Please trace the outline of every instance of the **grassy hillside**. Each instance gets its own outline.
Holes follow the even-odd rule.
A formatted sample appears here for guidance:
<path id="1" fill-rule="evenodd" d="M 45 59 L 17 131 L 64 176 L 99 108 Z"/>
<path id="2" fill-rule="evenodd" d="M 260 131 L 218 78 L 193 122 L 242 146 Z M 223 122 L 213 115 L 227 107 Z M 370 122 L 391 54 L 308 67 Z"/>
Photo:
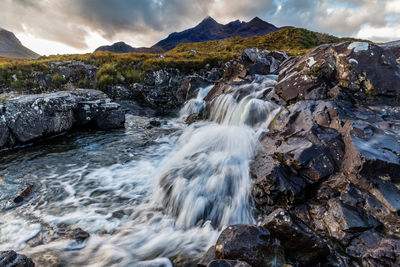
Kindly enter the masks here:
<path id="1" fill-rule="evenodd" d="M 275 32 L 261 37 L 251 37 L 245 38 L 237 37 L 221 40 L 198 43 L 182 44 L 166 54 L 173 54 L 186 53 L 187 51 L 194 50 L 204 54 L 213 53 L 234 54 L 246 48 L 256 47 L 262 50 L 285 50 L 290 55 L 300 55 L 321 44 L 333 43 L 337 43 L 352 40 L 359 40 L 352 38 L 339 38 L 331 35 L 315 32 L 300 28 L 288 27 Z"/>

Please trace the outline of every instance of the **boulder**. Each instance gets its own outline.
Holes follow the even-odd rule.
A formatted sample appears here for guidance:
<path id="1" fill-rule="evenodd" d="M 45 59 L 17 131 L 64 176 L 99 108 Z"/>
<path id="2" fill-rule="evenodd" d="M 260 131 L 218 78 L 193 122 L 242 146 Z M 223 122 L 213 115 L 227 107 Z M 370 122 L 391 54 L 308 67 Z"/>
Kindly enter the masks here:
<path id="1" fill-rule="evenodd" d="M 110 99 L 102 92 L 94 90 L 82 89 L 76 90 L 34 95 L 25 95 L 7 98 L 5 102 L 0 105 L 0 115 L 1 119 L 0 126 L 0 148 L 12 146 L 17 143 L 25 143 L 64 132 L 76 127 L 88 126 L 103 129 L 109 129 L 120 128 L 124 126 L 125 116 L 124 112 L 120 109 L 118 104 L 112 103 Z"/>
<path id="2" fill-rule="evenodd" d="M 326 99 L 338 93 L 335 90 L 345 94 L 347 98 L 357 99 L 365 99 L 371 96 L 383 96 L 389 99 L 398 96 L 400 89 L 400 65 L 397 63 L 396 58 L 392 53 L 382 48 L 369 43 L 351 42 L 344 42 L 346 43 L 323 45 L 315 48 L 305 55 L 300 57 L 290 58 L 283 63 L 280 67 L 279 81 L 276 87 L 277 92 L 285 101 L 294 102 L 301 100 L 315 100 Z"/>
<path id="3" fill-rule="evenodd" d="M 217 259 L 245 261 L 252 266 L 281 266 L 284 262 L 284 252 L 278 240 L 272 237 L 269 231 L 263 228 L 252 225 L 233 225 L 224 230 L 219 237 L 215 246 L 215 254 Z"/>
<path id="4" fill-rule="evenodd" d="M 383 235 L 374 231 L 367 231 L 351 241 L 350 245 L 347 247 L 346 252 L 351 256 L 355 258 L 361 259 L 359 263 L 363 266 L 400 266 L 400 240 L 392 238 L 387 238 Z"/>
<path id="5" fill-rule="evenodd" d="M 17 254 L 15 251 L 1 251 L 0 254 L 0 266 L 9 267 L 34 267 L 35 265 L 33 261 L 29 258 L 24 255 Z"/>
<path id="6" fill-rule="evenodd" d="M 263 222 L 262 226 L 270 231 L 271 235 L 272 235 L 280 240 L 282 247 L 284 247 L 286 257 L 295 265 L 300 263 L 301 265 L 306 266 L 316 265 L 319 263 L 325 263 L 327 256 L 331 253 L 325 241 L 303 222 L 298 218 L 284 209 L 277 209 L 268 216 Z"/>

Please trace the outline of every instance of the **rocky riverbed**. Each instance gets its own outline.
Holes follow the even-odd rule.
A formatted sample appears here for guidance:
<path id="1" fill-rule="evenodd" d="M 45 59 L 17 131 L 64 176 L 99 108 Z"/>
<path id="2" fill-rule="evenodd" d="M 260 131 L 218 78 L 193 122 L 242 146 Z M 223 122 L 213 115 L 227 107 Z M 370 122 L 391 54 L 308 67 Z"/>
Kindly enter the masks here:
<path id="1" fill-rule="evenodd" d="M 30 96 L 3 95 L 1 145 L 7 147 L 33 142 L 37 144 L 2 152 L 0 195 L 0 251 L 0 263 L 9 266 L 67 266 L 284 266 L 398 266 L 400 262 L 400 189 L 398 184 L 400 169 L 400 68 L 395 53 L 396 46 L 381 47 L 366 43 L 346 43 L 319 46 L 301 57 L 287 57 L 285 53 L 247 49 L 215 72 L 216 76 L 179 78 L 179 87 L 174 82 L 174 75 L 169 69 L 153 73 L 145 84 L 135 84 L 140 96 L 120 88 L 118 98 L 93 90 L 77 90 Z M 168 113 L 190 98 L 178 115 L 163 118 L 156 114 Z M 66 132 L 65 136 L 49 139 L 44 138 Z M 15 250 L 34 259 L 30 259 L 9 250 Z"/>

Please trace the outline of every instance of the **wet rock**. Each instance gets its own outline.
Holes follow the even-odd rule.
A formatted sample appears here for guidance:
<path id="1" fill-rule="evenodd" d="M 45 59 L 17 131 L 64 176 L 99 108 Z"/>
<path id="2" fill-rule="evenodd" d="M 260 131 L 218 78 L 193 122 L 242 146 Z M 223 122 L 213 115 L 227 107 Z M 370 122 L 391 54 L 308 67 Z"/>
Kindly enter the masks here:
<path id="1" fill-rule="evenodd" d="M 374 219 L 369 216 L 362 210 L 358 210 L 354 207 L 347 205 L 336 199 L 330 199 L 328 202 L 328 208 L 323 218 L 325 225 L 328 230 L 330 235 L 345 244 L 354 236 L 354 233 L 360 232 L 379 226 L 379 223 Z"/>
<path id="2" fill-rule="evenodd" d="M 149 126 L 150 125 L 154 127 L 158 127 L 161 126 L 161 122 L 157 120 L 152 120 L 149 122 Z"/>
<path id="3" fill-rule="evenodd" d="M 351 257 L 357 258 L 362 266 L 400 266 L 400 240 L 391 238 L 386 238 L 381 234 L 374 231 L 367 231 L 362 234 L 358 237 L 352 240 L 346 251 Z"/>
<path id="4" fill-rule="evenodd" d="M 289 208 L 305 200 L 306 189 L 312 184 L 318 182 L 339 170 L 344 152 L 344 144 L 339 133 L 333 129 L 315 125 L 306 131 L 303 128 L 296 133 L 271 133 L 264 136 L 261 142 L 262 147 L 251 166 L 251 171 L 253 176 L 256 180 L 253 186 L 253 196 L 255 197 L 257 206 L 266 212 L 270 212 L 277 207 Z"/>
<path id="5" fill-rule="evenodd" d="M 242 261 L 223 260 L 222 260 L 213 260 L 206 266 L 209 267 L 250 267 L 252 266 L 247 263 Z"/>
<path id="6" fill-rule="evenodd" d="M 5 103 L 1 105 L 0 114 L 3 127 L 0 126 L 0 133 L 2 137 L 2 147 L 12 146 L 16 143 L 24 143 L 61 133 L 69 130 L 75 127 L 80 127 L 88 125 L 95 128 L 106 129 L 120 128 L 124 126 L 125 116 L 124 112 L 120 109 L 118 104 L 112 103 L 104 93 L 94 90 L 80 89 L 77 90 L 35 95 L 25 95 L 8 98 Z"/>
<path id="7" fill-rule="evenodd" d="M 24 255 L 17 254 L 15 251 L 1 251 L 0 254 L 0 266 L 9 267 L 34 267 L 35 265 L 32 259 L 28 258 Z"/>
<path id="8" fill-rule="evenodd" d="M 284 52 L 276 52 L 264 51 L 260 52 L 257 48 L 244 49 L 242 52 L 236 55 L 236 58 L 224 64 L 223 68 L 223 74 L 219 82 L 213 87 L 205 98 L 206 101 L 210 101 L 216 96 L 229 90 L 230 84 L 237 83 L 248 82 L 252 80 L 256 74 L 264 75 L 277 72 L 281 59 L 287 57 Z"/>
<path id="9" fill-rule="evenodd" d="M 262 226 L 270 231 L 271 235 L 279 239 L 281 242 L 282 247 L 284 247 L 286 257 L 294 264 L 299 263 L 305 266 L 315 265 L 319 263 L 324 263 L 327 257 L 330 253 L 329 249 L 325 241 L 320 237 L 310 228 L 298 218 L 287 211 L 283 209 L 277 209 L 268 216 L 263 223 Z"/>
<path id="10" fill-rule="evenodd" d="M 270 232 L 263 228 L 251 225 L 234 225 L 227 228 L 222 232 L 215 246 L 215 254 L 217 259 L 245 261 L 246 262 L 253 266 L 280 266 L 284 261 L 284 253 L 279 241 L 271 236 Z"/>
<path id="11" fill-rule="evenodd" d="M 35 185 L 29 184 L 31 185 L 27 185 L 25 189 L 16 197 L 15 197 L 13 201 L 18 204 L 19 203 L 25 200 L 30 195 L 32 190 L 33 190 L 34 186 Z"/>
<path id="12" fill-rule="evenodd" d="M 276 87 L 278 94 L 286 101 L 293 102 L 310 99 L 316 100 L 329 98 L 329 91 L 339 85 L 339 91 L 345 93 L 347 98 L 358 99 L 365 99 L 369 96 L 384 96 L 390 98 L 394 97 L 399 94 L 400 82 L 400 66 L 397 62 L 395 57 L 392 53 L 372 44 L 353 42 L 344 42 L 346 43 L 319 46 L 303 56 L 289 59 L 280 66 L 280 71 L 279 82 Z"/>
<path id="13" fill-rule="evenodd" d="M 89 238 L 90 234 L 80 228 L 75 228 L 71 226 L 67 225 L 59 225 L 55 233 L 53 238 L 57 240 L 58 239 L 68 239 L 77 241 L 79 243 L 83 242 Z"/>

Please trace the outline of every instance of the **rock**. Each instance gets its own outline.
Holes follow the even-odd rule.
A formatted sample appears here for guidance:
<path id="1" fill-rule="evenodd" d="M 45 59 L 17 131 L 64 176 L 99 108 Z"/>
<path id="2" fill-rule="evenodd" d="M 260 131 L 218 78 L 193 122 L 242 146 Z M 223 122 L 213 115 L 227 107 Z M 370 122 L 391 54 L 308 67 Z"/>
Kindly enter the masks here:
<path id="1" fill-rule="evenodd" d="M 344 144 L 339 133 L 335 129 L 314 125 L 307 129 L 302 129 L 294 134 L 292 131 L 284 131 L 278 134 L 272 133 L 265 135 L 262 139 L 261 143 L 262 147 L 251 166 L 251 172 L 256 181 L 253 185 L 253 191 L 252 193 L 256 200 L 257 207 L 267 212 L 272 212 L 271 207 L 278 207 L 289 208 L 296 204 L 301 203 L 304 199 L 307 187 L 311 184 L 318 182 L 339 170 L 344 152 Z M 291 120 L 292 124 L 296 121 Z"/>
<path id="2" fill-rule="evenodd" d="M 25 143 L 64 132 L 76 127 L 88 126 L 103 129 L 109 129 L 120 128 L 124 126 L 125 116 L 124 112 L 120 109 L 118 104 L 112 103 L 104 93 L 94 90 L 80 89 L 77 90 L 35 95 L 25 95 L 14 97 L 9 97 L 4 104 L 1 104 L 0 113 L 1 121 L 0 130 L 2 147 L 7 147 L 12 146 L 17 143 Z"/>
<path id="3" fill-rule="evenodd" d="M 32 259 L 26 257 L 26 256 L 18 254 L 14 251 L 1 251 L 0 254 L 0 266 L 9 267 L 34 267 L 35 265 Z"/>
<path id="4" fill-rule="evenodd" d="M 75 228 L 71 226 L 67 225 L 59 225 L 55 233 L 53 238 L 54 240 L 67 239 L 74 240 L 80 243 L 84 242 L 86 240 L 90 237 L 90 234 L 80 228 Z"/>
<path id="5" fill-rule="evenodd" d="M 400 240 L 391 238 L 386 238 L 382 235 L 376 232 L 372 231 L 367 231 L 362 234 L 358 237 L 352 240 L 346 251 L 352 257 L 361 259 L 362 266 L 400 266 Z"/>
<path id="6" fill-rule="evenodd" d="M 15 197 L 13 201 L 18 204 L 19 203 L 23 201 L 29 196 L 31 192 L 34 187 L 35 186 L 31 184 L 27 186 L 26 187 L 17 197 Z"/>
<path id="7" fill-rule="evenodd" d="M 263 222 L 262 226 L 270 231 L 271 235 L 280 240 L 283 248 L 284 246 L 286 257 L 295 265 L 299 263 L 304 266 L 314 266 L 325 262 L 327 257 L 330 253 L 329 249 L 325 241 L 320 237 L 310 228 L 298 218 L 287 211 L 283 209 L 277 209 L 268 216 Z"/>
<path id="8" fill-rule="evenodd" d="M 389 99 L 399 94 L 400 82 L 400 67 L 392 53 L 372 44 L 353 42 L 339 43 L 341 44 L 322 45 L 312 50 L 304 56 L 287 59 L 280 67 L 279 81 L 276 87 L 277 92 L 286 102 L 295 102 L 301 100 L 317 100 L 329 98 L 329 91 L 336 86 L 340 92 L 345 93 L 348 98 L 359 99 L 363 100 L 371 96 L 383 96 Z"/>
<path id="9" fill-rule="evenodd" d="M 158 127 L 161 126 L 161 122 L 157 120 L 152 120 L 149 122 L 149 126 L 150 125 L 154 127 Z"/>
<path id="10" fill-rule="evenodd" d="M 221 260 L 213 260 L 206 266 L 209 267 L 252 267 L 248 263 L 241 261 Z"/>
<path id="11" fill-rule="evenodd" d="M 396 41 L 394 41 L 386 43 L 384 43 L 380 45 L 379 46 L 386 50 L 390 51 L 395 55 L 397 59 L 400 59 L 400 40 Z"/>
<path id="12" fill-rule="evenodd" d="M 245 261 L 246 262 L 253 266 L 281 266 L 284 261 L 284 253 L 279 241 L 271 236 L 268 230 L 263 228 L 251 225 L 234 225 L 227 228 L 221 233 L 215 246 L 215 254 L 217 259 Z"/>
<path id="13" fill-rule="evenodd" d="M 113 99 L 122 100 L 140 99 L 142 94 L 129 86 L 121 85 L 111 85 L 106 88 L 105 93 Z"/>

